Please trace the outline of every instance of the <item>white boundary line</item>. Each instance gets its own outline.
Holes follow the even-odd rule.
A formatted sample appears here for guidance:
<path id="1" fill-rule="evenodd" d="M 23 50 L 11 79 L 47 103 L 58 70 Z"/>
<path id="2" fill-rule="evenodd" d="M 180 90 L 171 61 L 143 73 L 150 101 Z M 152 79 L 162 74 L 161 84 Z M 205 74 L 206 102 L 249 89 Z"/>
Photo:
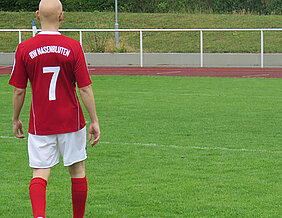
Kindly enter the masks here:
<path id="1" fill-rule="evenodd" d="M 0 92 L 0 94 L 9 94 L 13 93 L 13 90 L 9 91 L 6 91 Z M 26 91 L 26 94 L 33 93 L 30 91 Z"/>
<path id="2" fill-rule="evenodd" d="M 183 149 L 203 150 L 216 150 L 227 151 L 246 152 L 250 152 L 269 153 L 282 153 L 282 151 L 278 151 L 276 150 L 272 151 L 268 150 L 255 149 L 237 148 L 239 149 L 234 148 L 216 147 L 195 146 L 191 146 L 171 145 L 166 145 L 151 143 L 143 143 L 131 142 L 133 143 L 125 142 L 114 142 L 100 141 L 99 144 L 111 144 L 130 145 L 142 146 L 153 147 L 162 147 L 166 148 Z M 16 137 L 6 136 L 0 136 L 0 138 L 5 139 L 17 139 Z"/>
<path id="3" fill-rule="evenodd" d="M 183 149 L 187 149 L 206 150 L 215 150 L 230 151 L 249 152 L 253 152 L 272 153 L 282 153 L 282 151 L 274 151 L 255 149 L 248 149 L 244 148 L 240 149 L 233 148 L 217 147 L 209 147 L 191 146 L 186 146 L 170 145 L 166 145 L 151 143 L 138 143 L 116 142 L 98 142 L 101 144 L 112 144 L 131 145 L 143 146 L 156 147 L 161 147 L 170 148 Z"/>
<path id="4" fill-rule="evenodd" d="M 10 136 L 0 136 L 1 139 L 18 139 L 14 136 L 12 137 Z"/>

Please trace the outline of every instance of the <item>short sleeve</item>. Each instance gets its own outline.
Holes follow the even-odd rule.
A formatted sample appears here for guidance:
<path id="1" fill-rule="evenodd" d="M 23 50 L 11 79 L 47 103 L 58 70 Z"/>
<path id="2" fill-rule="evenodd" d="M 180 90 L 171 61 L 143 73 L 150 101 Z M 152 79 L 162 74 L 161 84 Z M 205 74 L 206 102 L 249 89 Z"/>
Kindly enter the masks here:
<path id="1" fill-rule="evenodd" d="M 77 51 L 75 65 L 74 72 L 78 88 L 81 88 L 89 85 L 92 83 L 89 75 L 88 68 L 87 68 L 85 56 L 82 48 L 79 43 L 79 45 Z"/>
<path id="2" fill-rule="evenodd" d="M 28 77 L 23 59 L 24 54 L 22 49 L 21 44 L 19 44 L 16 51 L 14 63 L 9 82 L 9 84 L 17 88 L 24 89 L 27 87 Z"/>

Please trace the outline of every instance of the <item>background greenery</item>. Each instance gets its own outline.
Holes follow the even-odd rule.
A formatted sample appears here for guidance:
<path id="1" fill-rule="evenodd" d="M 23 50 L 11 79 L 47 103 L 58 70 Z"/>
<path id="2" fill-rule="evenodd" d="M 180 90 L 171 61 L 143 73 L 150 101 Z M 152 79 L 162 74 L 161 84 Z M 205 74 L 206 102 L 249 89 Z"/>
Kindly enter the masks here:
<path id="1" fill-rule="evenodd" d="M 241 12 L 245 13 L 268 14 L 282 14 L 282 7 L 281 0 L 177 0 L 179 1 L 171 0 L 118 0 L 119 11 L 126 12 L 133 12 L 152 13 L 183 12 L 196 13 L 194 12 L 217 13 L 228 13 Z M 97 0 L 93 1 L 85 0 L 61 0 L 64 5 L 64 10 L 69 11 L 109 11 L 113 11 L 115 2 L 114 0 Z M 39 0 L 1 0 L 0 5 L 0 11 L 32 11 L 37 10 Z"/>
<path id="2" fill-rule="evenodd" d="M 224 14 L 198 14 L 176 13 L 119 13 L 119 26 L 121 29 L 158 28 L 164 29 L 169 28 L 261 28 L 282 28 L 281 15 Z M 260 53 L 260 31 L 255 32 L 212 32 L 204 33 L 204 52 L 211 53 L 217 52 L 224 53 Z M 144 52 L 151 53 L 163 52 L 178 53 L 199 53 L 200 49 L 199 45 L 200 37 L 199 32 L 177 32 L 172 33 L 164 32 L 160 33 L 156 32 L 147 32 L 143 34 L 143 46 Z M 83 33 L 83 47 L 86 52 L 139 52 L 139 33 L 120 33 L 120 45 L 115 47 L 114 33 L 107 33 Z M 61 28 L 68 29 L 76 28 L 81 29 L 93 28 L 100 29 L 114 29 L 115 18 L 113 12 L 66 12 Z M 31 29 L 32 20 L 36 20 L 37 27 L 41 28 L 33 12 L 0 12 L 0 28 L 5 29 L 16 28 L 26 28 Z M 278 32 L 265 32 L 264 37 L 265 53 L 282 53 L 282 31 Z M 6 33 L 0 32 L 0 51 L 5 52 L 14 52 L 18 43 L 18 33 Z M 73 38 L 79 41 L 79 33 L 63 32 L 63 34 Z M 33 36 L 30 31 L 29 33 L 22 33 L 22 39 L 25 40 Z"/>
<path id="3" fill-rule="evenodd" d="M 282 79 L 201 78 L 175 77 L 128 76 L 92 76 L 93 86 L 102 135 L 101 140 L 94 148 L 88 147 L 88 158 L 86 166 L 89 187 L 86 216 L 90 218 L 99 217 L 211 217 L 281 217 L 281 199 L 282 179 L 281 168 L 282 152 L 281 148 L 282 134 Z M 0 118 L 1 123 L 0 142 L 0 217 L 26 218 L 33 216 L 29 199 L 28 188 L 32 173 L 28 166 L 27 141 L 13 138 L 11 118 L 12 114 L 12 98 L 13 88 L 8 85 L 9 75 L 0 75 L 0 95 L 1 99 Z M 47 217 L 58 218 L 72 217 L 70 186 L 70 180 L 67 170 L 61 163 L 52 170 L 47 189 Z M 29 87 L 27 97 L 21 116 L 26 136 L 27 132 L 31 95 Z M 85 119 L 90 123 L 87 114 Z"/>

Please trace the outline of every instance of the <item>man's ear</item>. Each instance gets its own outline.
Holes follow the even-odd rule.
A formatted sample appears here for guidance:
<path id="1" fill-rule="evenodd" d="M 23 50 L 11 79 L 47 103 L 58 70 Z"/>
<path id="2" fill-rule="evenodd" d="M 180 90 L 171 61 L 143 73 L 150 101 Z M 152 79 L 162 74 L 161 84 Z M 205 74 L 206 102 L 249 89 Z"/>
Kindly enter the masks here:
<path id="1" fill-rule="evenodd" d="M 40 22 L 39 12 L 37 9 L 36 13 L 36 17 Z"/>
<path id="2" fill-rule="evenodd" d="M 60 16 L 59 17 L 59 22 L 62 22 L 63 21 L 64 13 L 65 12 L 61 12 Z"/>

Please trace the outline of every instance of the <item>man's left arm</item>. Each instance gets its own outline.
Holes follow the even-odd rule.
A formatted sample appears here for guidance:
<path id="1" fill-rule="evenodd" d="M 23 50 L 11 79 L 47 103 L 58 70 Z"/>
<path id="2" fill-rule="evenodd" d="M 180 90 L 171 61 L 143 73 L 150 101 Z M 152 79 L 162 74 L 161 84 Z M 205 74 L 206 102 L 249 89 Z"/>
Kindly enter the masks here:
<path id="1" fill-rule="evenodd" d="M 13 131 L 16 137 L 19 138 L 24 138 L 25 136 L 20 134 L 25 134 L 24 133 L 23 130 L 23 126 L 21 121 L 19 119 L 20 113 L 25 99 L 26 89 L 20 89 L 15 87 L 14 89 L 13 98 L 13 119 L 12 117 L 13 123 Z M 20 129 L 20 133 L 19 132 Z"/>

